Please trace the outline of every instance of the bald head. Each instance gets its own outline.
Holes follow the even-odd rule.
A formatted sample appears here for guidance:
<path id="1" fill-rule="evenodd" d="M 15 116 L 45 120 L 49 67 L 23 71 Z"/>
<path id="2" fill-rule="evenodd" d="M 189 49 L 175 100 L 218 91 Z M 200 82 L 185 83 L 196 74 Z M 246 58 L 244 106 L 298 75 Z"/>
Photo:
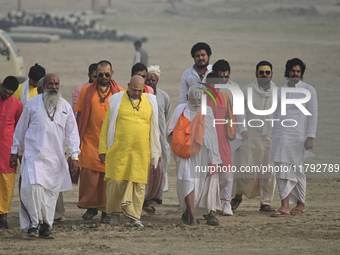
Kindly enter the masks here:
<path id="1" fill-rule="evenodd" d="M 141 96 L 143 92 L 144 88 L 144 80 L 142 76 L 138 75 L 131 76 L 130 83 L 128 83 L 128 93 L 131 98 L 136 99 L 140 99 Z"/>

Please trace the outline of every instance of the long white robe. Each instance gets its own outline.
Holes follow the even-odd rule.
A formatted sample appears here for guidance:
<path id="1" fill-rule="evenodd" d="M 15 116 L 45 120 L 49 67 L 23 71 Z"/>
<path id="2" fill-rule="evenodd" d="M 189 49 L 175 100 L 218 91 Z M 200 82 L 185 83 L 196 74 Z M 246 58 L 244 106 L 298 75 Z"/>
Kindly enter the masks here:
<path id="1" fill-rule="evenodd" d="M 181 209 L 184 211 L 186 210 L 185 197 L 194 189 L 194 201 L 195 213 L 198 215 L 206 214 L 211 210 L 215 211 L 221 209 L 219 194 L 219 181 L 218 174 L 211 176 L 207 178 L 207 173 L 202 171 L 196 171 L 196 167 L 203 167 L 208 166 L 209 163 L 216 164 L 222 163 L 219 153 L 217 135 L 216 130 L 213 124 L 214 115 L 210 107 L 207 107 L 207 113 L 205 116 L 205 127 L 203 139 L 203 145 L 199 153 L 192 157 L 187 159 L 181 158 L 173 154 L 173 156 L 176 162 L 177 176 L 177 192 Z M 179 118 L 184 110 L 184 116 L 190 120 L 190 110 L 187 104 L 178 105 L 172 116 L 168 125 L 167 132 L 168 141 L 172 144 L 172 138 L 171 134 L 175 127 Z"/>
<path id="2" fill-rule="evenodd" d="M 290 193 L 298 195 L 298 197 L 290 196 L 290 202 L 295 204 L 298 200 L 304 203 L 306 187 L 306 180 L 303 168 L 301 168 L 301 173 L 299 166 L 303 165 L 303 160 L 307 154 L 304 145 L 307 137 L 316 138 L 318 111 L 317 95 L 314 88 L 310 85 L 301 81 L 300 81 L 294 86 L 297 88 L 303 88 L 309 90 L 311 94 L 311 99 L 302 105 L 313 115 L 307 116 L 298 108 L 292 104 L 288 104 L 286 108 L 286 115 L 281 115 L 281 89 L 287 87 L 287 84 L 281 87 L 278 91 L 278 105 L 273 118 L 280 120 L 275 122 L 272 131 L 272 142 L 270 160 L 277 165 L 286 165 L 292 170 L 288 172 L 282 171 L 276 173 L 276 177 L 280 193 L 281 199 L 285 198 Z M 304 93 L 291 92 L 293 93 L 287 93 L 286 97 L 289 99 L 296 99 L 305 97 Z M 292 119 L 296 121 L 297 125 L 294 127 L 285 127 L 280 123 L 286 119 Z M 284 125 L 294 125 L 293 121 L 287 122 Z"/>
<path id="3" fill-rule="evenodd" d="M 17 154 L 21 145 L 25 142 L 25 151 L 22 158 L 21 171 L 23 182 L 20 190 L 28 192 L 21 192 L 21 201 L 28 212 L 30 219 L 21 215 L 21 228 L 25 229 L 36 226 L 43 221 L 52 226 L 55 206 L 58 195 L 60 191 L 72 190 L 72 185 L 65 154 L 65 139 L 70 152 L 71 157 L 78 157 L 80 152 L 79 145 L 80 143 L 78 130 L 75 118 L 71 106 L 66 100 L 62 99 L 54 115 L 54 122 L 48 116 L 43 103 L 42 95 L 38 95 L 27 101 L 26 105 L 17 125 L 13 140 L 13 145 L 11 149 L 11 154 Z M 46 203 L 55 205 L 48 205 L 44 213 L 41 212 L 41 206 L 37 207 L 41 201 L 31 204 L 31 200 L 43 198 L 45 196 L 54 197 L 45 201 Z M 38 194 L 35 192 L 38 186 Z M 55 196 L 49 194 L 56 194 Z"/>
<path id="4" fill-rule="evenodd" d="M 255 109 L 260 110 L 268 110 L 272 105 L 272 92 L 276 85 L 271 80 L 268 92 L 263 91 L 258 84 L 257 80 L 243 88 L 245 98 L 246 117 L 247 121 L 255 119 L 263 119 L 264 125 L 261 127 L 248 127 L 248 139 L 243 142 L 239 149 L 235 151 L 233 164 L 239 169 L 243 166 L 268 166 L 270 163 L 270 157 L 271 141 L 270 137 L 271 133 L 271 127 L 265 119 L 272 119 L 273 115 L 261 116 L 256 115 L 249 110 L 248 103 L 248 88 L 252 88 L 252 103 Z M 275 173 L 273 172 L 260 173 L 242 172 L 236 172 L 234 176 L 233 195 L 242 194 L 250 198 L 260 198 L 261 204 L 271 204 L 274 196 L 275 186 Z"/>

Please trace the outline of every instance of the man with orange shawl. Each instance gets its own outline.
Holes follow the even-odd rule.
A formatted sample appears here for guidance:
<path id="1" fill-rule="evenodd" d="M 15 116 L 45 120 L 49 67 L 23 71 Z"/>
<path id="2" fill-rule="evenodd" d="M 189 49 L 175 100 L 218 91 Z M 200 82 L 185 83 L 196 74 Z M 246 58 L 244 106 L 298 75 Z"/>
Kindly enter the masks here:
<path id="1" fill-rule="evenodd" d="M 216 211 L 221 209 L 219 194 L 219 176 L 216 172 L 218 163 L 220 168 L 222 162 L 220 157 L 216 130 L 213 124 L 214 116 L 211 108 L 207 106 L 206 116 L 201 114 L 201 104 L 202 90 L 193 85 L 188 92 L 188 103 L 178 105 L 170 120 L 167 130 L 168 141 L 172 147 L 173 155 L 176 163 L 177 173 L 177 192 L 181 209 L 184 211 L 182 218 L 183 222 L 192 226 L 196 226 L 200 224 L 194 215 L 206 215 L 207 224 L 214 226 L 219 225 L 218 219 L 213 215 Z"/>
<path id="2" fill-rule="evenodd" d="M 105 167 L 100 161 L 98 157 L 99 138 L 103 121 L 109 105 L 109 97 L 120 91 L 125 91 L 122 87 L 118 86 L 115 81 L 111 79 L 114 72 L 109 61 L 103 60 L 98 63 L 97 72 L 98 79 L 94 82 L 84 86 L 81 91 L 78 102 L 75 108 L 78 112 L 77 119 L 81 144 L 81 153 L 79 157 L 79 167 L 81 167 L 79 193 L 79 198 L 78 207 L 87 209 L 86 213 L 82 216 L 84 220 L 92 220 L 94 216 L 98 214 L 98 210 L 102 211 L 101 223 L 106 223 L 108 219 L 105 212 L 106 198 L 106 182 L 104 181 L 105 171 Z"/>

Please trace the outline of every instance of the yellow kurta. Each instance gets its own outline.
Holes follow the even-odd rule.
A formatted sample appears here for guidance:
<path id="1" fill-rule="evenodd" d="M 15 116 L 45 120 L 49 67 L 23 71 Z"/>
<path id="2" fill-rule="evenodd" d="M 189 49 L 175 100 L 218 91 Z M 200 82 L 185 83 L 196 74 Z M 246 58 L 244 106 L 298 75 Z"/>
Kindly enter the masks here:
<path id="1" fill-rule="evenodd" d="M 18 88 L 13 95 L 16 98 L 21 101 L 21 97 L 23 86 L 24 83 L 23 83 L 21 84 L 20 84 Z M 32 87 L 34 86 L 29 85 L 29 98 L 31 98 L 37 95 L 38 95 L 37 87 Z"/>
<path id="2" fill-rule="evenodd" d="M 133 108 L 128 96 L 124 93 L 117 117 L 115 133 L 113 145 L 106 152 L 105 150 L 107 142 L 107 135 L 109 124 L 110 109 L 108 109 L 102 128 L 99 147 L 99 154 L 106 153 L 106 161 L 105 168 L 106 172 L 105 176 L 105 180 L 110 179 L 120 181 L 124 180 L 133 182 L 146 184 L 149 170 L 150 160 L 150 136 L 152 108 L 145 94 L 142 94 L 139 112 Z"/>

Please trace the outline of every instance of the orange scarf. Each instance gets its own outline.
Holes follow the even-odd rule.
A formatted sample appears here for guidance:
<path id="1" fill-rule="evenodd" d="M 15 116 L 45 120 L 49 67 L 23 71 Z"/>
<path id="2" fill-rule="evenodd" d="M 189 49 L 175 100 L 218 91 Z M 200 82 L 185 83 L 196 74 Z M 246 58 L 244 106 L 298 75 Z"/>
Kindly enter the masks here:
<path id="1" fill-rule="evenodd" d="M 172 149 L 175 154 L 176 155 L 182 158 L 189 158 L 196 155 L 201 150 L 203 143 L 203 138 L 205 126 L 205 116 L 201 114 L 201 111 L 197 113 L 192 122 L 184 116 L 184 109 L 173 131 L 172 145 Z M 191 124 L 193 126 L 190 128 Z"/>
<path id="2" fill-rule="evenodd" d="M 80 139 L 81 143 L 85 132 L 85 130 L 91 109 L 92 101 L 93 97 L 97 89 L 98 83 L 97 79 L 96 81 L 91 84 L 87 89 L 85 97 L 83 106 L 78 124 L 78 126 Z M 112 95 L 119 92 L 120 90 L 118 86 L 115 81 L 111 79 L 110 84 Z"/>

